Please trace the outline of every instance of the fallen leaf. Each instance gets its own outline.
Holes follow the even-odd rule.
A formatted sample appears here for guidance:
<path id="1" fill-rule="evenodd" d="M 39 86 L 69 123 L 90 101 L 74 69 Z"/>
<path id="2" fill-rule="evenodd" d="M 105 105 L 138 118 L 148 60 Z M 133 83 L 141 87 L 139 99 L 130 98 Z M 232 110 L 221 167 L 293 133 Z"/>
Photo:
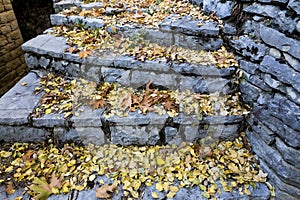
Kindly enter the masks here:
<path id="1" fill-rule="evenodd" d="M 100 187 L 101 188 L 96 189 L 96 198 L 110 198 L 112 194 L 113 193 L 114 193 L 117 188 L 117 186 L 113 184 L 106 184 Z"/>
<path id="2" fill-rule="evenodd" d="M 7 183 L 9 184 L 6 185 L 6 189 L 5 190 L 8 195 L 10 195 L 16 192 L 15 191 L 15 190 L 11 181 Z"/>

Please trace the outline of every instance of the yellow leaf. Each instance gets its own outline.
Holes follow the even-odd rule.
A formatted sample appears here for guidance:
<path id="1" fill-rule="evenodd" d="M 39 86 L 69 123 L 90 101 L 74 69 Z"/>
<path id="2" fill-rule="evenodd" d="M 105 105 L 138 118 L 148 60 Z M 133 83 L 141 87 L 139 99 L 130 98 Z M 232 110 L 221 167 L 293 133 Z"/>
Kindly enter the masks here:
<path id="1" fill-rule="evenodd" d="M 155 192 L 151 192 L 152 197 L 156 199 L 160 198 L 159 197 L 159 195 Z"/>
<path id="2" fill-rule="evenodd" d="M 9 167 L 5 169 L 5 172 L 9 173 L 9 172 L 13 171 L 13 166 L 9 166 Z"/>
<path id="3" fill-rule="evenodd" d="M 160 182 L 159 181 L 156 185 L 156 189 L 159 191 L 163 191 L 163 184 Z"/>
<path id="4" fill-rule="evenodd" d="M 49 108 L 45 110 L 45 114 L 50 114 L 52 111 L 53 110 Z"/>
<path id="5" fill-rule="evenodd" d="M 12 152 L 4 151 L 0 151 L 0 157 L 5 158 L 7 158 L 11 156 L 12 154 Z"/>
<path id="6" fill-rule="evenodd" d="M 170 186 L 170 191 L 176 193 L 177 193 L 179 189 L 177 188 L 179 187 L 174 186 Z"/>
<path id="7" fill-rule="evenodd" d="M 27 84 L 27 82 L 22 82 L 21 84 L 22 86 L 26 86 Z"/>
<path id="8" fill-rule="evenodd" d="M 176 194 L 176 192 L 171 192 L 173 191 L 169 192 L 167 195 L 167 198 L 173 198 Z"/>
<path id="9" fill-rule="evenodd" d="M 164 165 L 165 163 L 165 161 L 160 158 L 157 158 L 157 164 L 160 165 Z"/>

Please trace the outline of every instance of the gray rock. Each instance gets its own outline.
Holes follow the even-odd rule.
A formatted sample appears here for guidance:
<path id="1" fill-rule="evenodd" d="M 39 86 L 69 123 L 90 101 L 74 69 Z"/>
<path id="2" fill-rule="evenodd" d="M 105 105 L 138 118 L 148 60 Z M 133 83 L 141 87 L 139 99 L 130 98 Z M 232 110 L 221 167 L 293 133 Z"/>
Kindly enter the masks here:
<path id="1" fill-rule="evenodd" d="M 242 28 L 243 32 L 251 37 L 259 38 L 260 37 L 260 33 L 259 31 L 260 23 L 262 22 L 258 22 L 254 20 L 246 20 L 242 26 Z M 254 16 L 253 18 L 254 18 L 258 16 Z"/>
<path id="2" fill-rule="evenodd" d="M 53 35 L 40 35 L 26 42 L 22 45 L 22 49 L 26 52 L 30 52 L 35 53 L 41 55 L 48 55 L 57 58 L 62 58 L 64 50 L 69 47 L 66 44 L 66 39 L 62 37 L 56 37 Z"/>
<path id="3" fill-rule="evenodd" d="M 45 69 L 49 68 L 50 62 L 51 60 L 47 58 L 42 56 L 39 60 L 39 66 L 40 66 Z"/>
<path id="4" fill-rule="evenodd" d="M 247 81 L 261 89 L 268 92 L 272 91 L 272 90 L 259 75 L 253 75 L 249 74 L 246 72 L 243 73 L 243 78 Z"/>
<path id="5" fill-rule="evenodd" d="M 39 61 L 38 60 L 36 57 L 36 56 L 33 55 L 28 53 L 25 53 L 25 61 L 27 65 L 30 69 L 34 69 L 38 68 Z"/>
<path id="6" fill-rule="evenodd" d="M 300 62 L 299 60 L 294 58 L 288 54 L 287 53 L 283 53 L 285 59 L 292 68 L 299 72 L 300 72 Z"/>
<path id="7" fill-rule="evenodd" d="M 237 31 L 235 27 L 227 23 L 226 22 L 223 28 L 223 33 L 230 35 L 236 35 Z"/>
<path id="8" fill-rule="evenodd" d="M 167 31 L 175 31 L 188 35 L 200 36 L 211 37 L 216 37 L 219 35 L 220 29 L 217 23 L 208 21 L 202 21 L 203 25 L 201 26 L 198 25 L 199 21 L 198 20 L 194 20 L 189 16 L 181 17 L 178 15 L 171 15 L 166 18 L 159 24 L 159 28 L 162 30 Z"/>
<path id="9" fill-rule="evenodd" d="M 0 140 L 2 140 L 6 142 L 38 142 L 45 141 L 49 139 L 52 133 L 45 129 L 36 128 L 25 126 L 12 126 L 0 125 Z"/>
<path id="10" fill-rule="evenodd" d="M 101 109 L 91 110 L 93 109 L 89 106 L 83 106 L 79 108 L 78 107 L 77 112 L 81 115 L 77 116 L 74 115 L 70 120 L 73 122 L 72 126 L 75 127 L 82 127 L 86 126 L 91 127 L 98 127 L 98 128 L 102 126 L 101 120 L 100 118 L 103 112 L 103 109 Z"/>
<path id="11" fill-rule="evenodd" d="M 276 29 L 282 32 L 286 32 L 291 33 L 295 30 L 296 26 L 296 20 L 288 16 L 288 11 L 281 11 L 277 14 L 279 15 L 271 22 L 278 28 Z"/>
<path id="12" fill-rule="evenodd" d="M 285 36 L 285 35 L 274 29 L 266 27 L 262 25 L 261 24 L 260 31 L 260 35 L 263 41 L 269 45 L 270 45 L 284 52 L 286 52 L 298 59 L 300 59 L 300 42 L 294 39 L 289 38 Z"/>
<path id="13" fill-rule="evenodd" d="M 257 87 L 246 81 L 242 81 L 239 85 L 240 90 L 242 94 L 242 96 L 243 102 L 250 103 L 250 104 L 257 101 L 258 98 L 260 93 L 263 91 Z"/>
<path id="14" fill-rule="evenodd" d="M 250 118 L 248 121 L 251 125 L 251 130 L 256 133 L 259 134 L 266 144 L 269 145 L 273 144 L 275 142 L 275 138 L 276 134 L 270 130 L 267 126 L 264 125 L 260 122 L 259 121 L 254 123 L 255 120 L 253 119 L 254 117 L 252 114 Z"/>
<path id="15" fill-rule="evenodd" d="M 247 136 L 248 136 L 251 143 L 253 149 L 259 156 L 263 160 L 268 164 L 266 165 L 271 166 L 271 167 L 285 183 L 298 187 L 300 180 L 300 175 L 299 177 L 300 170 L 290 165 L 284 161 L 278 151 L 269 146 L 265 143 L 263 141 L 259 135 L 253 132 L 247 132 Z"/>
<path id="16" fill-rule="evenodd" d="M 131 81 L 131 86 L 134 87 L 139 87 L 144 85 L 151 81 L 153 84 L 166 87 L 170 89 L 176 90 L 177 89 L 179 84 L 180 84 L 180 79 L 179 75 L 175 74 L 159 73 L 144 71 L 134 71 L 132 72 Z"/>
<path id="17" fill-rule="evenodd" d="M 272 78 L 270 74 L 264 74 L 263 78 L 265 83 L 272 88 L 278 90 L 282 92 L 285 92 L 286 90 L 286 86 L 282 83 L 281 82 L 276 80 Z"/>
<path id="18" fill-rule="evenodd" d="M 79 65 L 80 64 L 70 63 L 66 66 L 66 74 L 69 76 L 74 77 L 78 77 L 79 73 L 80 75 L 80 70 Z"/>
<path id="19" fill-rule="evenodd" d="M 297 200 L 298 200 L 300 196 L 300 191 L 298 187 L 295 187 L 288 184 L 281 180 L 272 168 L 268 166 L 268 164 L 262 159 L 260 159 L 260 164 L 263 169 L 268 173 L 268 177 L 272 180 L 271 184 L 275 185 L 275 194 L 278 200 L 279 199 L 285 199 L 287 198 L 281 198 L 280 194 L 282 190 L 285 194 L 284 195 L 284 197 L 290 197 L 288 198 L 286 199 Z M 264 152 L 257 152 L 258 155 Z M 280 193 L 277 192 L 281 191 L 280 192 Z"/>
<path id="20" fill-rule="evenodd" d="M 35 127 L 47 127 L 51 128 L 56 127 L 67 127 L 68 125 L 68 123 L 66 119 L 64 119 L 64 115 L 62 114 L 54 114 L 50 113 L 52 114 L 46 114 L 39 118 L 32 118 L 32 125 Z"/>
<path id="21" fill-rule="evenodd" d="M 231 40 L 231 43 L 232 45 L 238 52 L 239 53 L 245 57 L 249 57 L 252 61 L 258 61 L 262 60 L 263 56 L 266 54 L 267 48 L 265 45 L 257 43 L 248 37 L 246 36 L 240 36 L 238 40 Z"/>
<path id="22" fill-rule="evenodd" d="M 295 71 L 294 69 L 285 64 L 281 64 L 272 57 L 270 56 L 265 56 L 262 62 L 261 61 L 260 69 L 262 72 L 269 73 L 276 77 L 277 79 L 283 83 L 293 85 L 291 86 L 299 92 L 300 92 L 300 73 Z"/>
<path id="23" fill-rule="evenodd" d="M 60 25 L 64 25 L 68 24 L 68 19 L 65 15 L 61 14 L 51 14 L 50 17 L 51 25 L 53 26 Z"/>
<path id="24" fill-rule="evenodd" d="M 35 73 L 31 72 L 20 80 L 16 85 L 0 98 L 0 124 L 7 125 L 25 125 L 29 123 L 28 118 L 31 113 L 35 107 L 38 103 L 40 99 L 43 94 L 41 93 L 37 95 L 33 94 L 34 89 L 39 86 L 40 79 Z M 27 85 L 22 85 L 23 81 Z"/>
<path id="25" fill-rule="evenodd" d="M 82 64 L 80 68 L 81 68 L 80 72 L 81 72 L 80 74 L 83 78 L 97 82 L 100 82 L 101 80 L 101 68 L 98 66 L 91 65 L 87 64 L 83 63 L 85 64 Z"/>
<path id="26" fill-rule="evenodd" d="M 167 126 L 165 128 L 165 140 L 166 144 L 170 145 L 174 144 L 178 145 L 182 143 L 184 140 L 185 142 L 185 137 L 183 135 L 179 134 L 181 133 L 177 130 L 178 129 L 173 127 Z"/>
<path id="27" fill-rule="evenodd" d="M 280 8 L 276 6 L 272 5 L 267 5 L 256 3 L 252 3 L 254 4 L 246 5 L 244 6 L 243 11 L 246 12 L 257 15 L 257 14 L 268 17 L 275 18 L 277 17 L 279 12 L 280 12 Z"/>
<path id="28" fill-rule="evenodd" d="M 102 76 L 104 81 L 107 82 L 114 83 L 112 82 L 120 83 L 122 85 L 126 86 L 130 86 L 130 70 L 116 69 L 112 68 L 102 67 L 101 70 L 101 76 Z"/>
<path id="29" fill-rule="evenodd" d="M 294 88 L 290 87 L 286 87 L 286 93 L 288 98 L 295 103 L 299 105 L 300 105 L 300 95 Z"/>
<path id="30" fill-rule="evenodd" d="M 252 74 L 260 74 L 259 67 L 258 65 L 251 62 L 249 62 L 244 60 L 240 60 L 239 63 L 240 68 L 247 72 L 247 73 Z"/>
<path id="31" fill-rule="evenodd" d="M 62 61 L 57 61 L 53 60 L 50 65 L 51 69 L 55 71 L 60 73 L 64 73 L 65 71 L 65 69 L 61 62 Z"/>
<path id="32" fill-rule="evenodd" d="M 274 48 L 270 48 L 269 51 L 269 55 L 275 58 L 280 58 L 281 56 L 281 52 L 278 50 Z"/>
<path id="33" fill-rule="evenodd" d="M 138 126 L 131 126 L 128 125 L 124 126 L 110 126 L 111 138 L 111 142 L 112 144 L 128 146 L 129 145 L 154 145 L 158 143 L 160 139 L 159 133 L 162 129 L 164 125 L 158 125 Z"/>
<path id="34" fill-rule="evenodd" d="M 203 11 L 209 13 L 216 11 L 217 11 L 216 15 L 222 19 L 226 18 L 231 16 L 231 13 L 233 8 L 235 4 L 235 2 L 233 1 L 224 1 L 226 2 L 219 0 L 215 1 L 203 0 Z"/>
<path id="35" fill-rule="evenodd" d="M 299 137 L 299 133 L 288 126 L 282 121 L 281 122 L 281 117 L 286 118 L 282 116 L 284 114 L 281 114 L 281 116 L 278 115 L 279 119 L 273 116 L 277 113 L 274 113 L 279 111 L 275 110 L 270 110 L 265 107 L 261 107 L 255 106 L 253 108 L 253 112 L 252 112 L 256 120 L 260 121 L 263 124 L 268 127 L 271 131 L 275 133 L 282 139 L 290 146 L 294 147 L 298 147 L 300 146 Z M 293 119 L 294 123 L 298 119 Z M 283 112 L 285 111 L 281 111 L 279 112 Z"/>
<path id="36" fill-rule="evenodd" d="M 211 78 L 193 77 L 183 77 L 180 82 L 180 88 L 179 86 L 180 91 L 191 90 L 194 92 L 199 93 L 203 93 L 210 94 L 214 93 L 227 94 L 230 90 L 229 85 L 228 87 L 229 80 L 221 78 Z"/>
<path id="37" fill-rule="evenodd" d="M 198 5 L 198 6 L 202 5 L 203 1 L 204 0 L 190 0 L 188 1 L 192 4 Z"/>
<path id="38" fill-rule="evenodd" d="M 288 8 L 294 10 L 299 16 L 300 14 L 300 4 L 299 0 L 289 0 L 288 7 Z"/>
<path id="39" fill-rule="evenodd" d="M 277 137 L 276 140 L 276 147 L 281 154 L 284 160 L 288 163 L 289 163 L 295 167 L 299 169 L 300 169 L 300 152 L 297 150 L 291 147 L 290 147 L 284 143 L 281 139 Z"/>
<path id="40" fill-rule="evenodd" d="M 297 30 L 300 34 L 300 21 L 299 19 L 296 25 L 296 32 Z"/>

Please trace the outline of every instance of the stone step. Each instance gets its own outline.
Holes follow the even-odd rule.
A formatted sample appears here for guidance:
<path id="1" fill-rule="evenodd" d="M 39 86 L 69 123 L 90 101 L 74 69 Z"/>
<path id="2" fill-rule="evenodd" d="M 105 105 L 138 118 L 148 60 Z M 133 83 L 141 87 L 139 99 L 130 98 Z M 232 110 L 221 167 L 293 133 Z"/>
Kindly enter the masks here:
<path id="1" fill-rule="evenodd" d="M 87 28 L 105 28 L 110 31 L 115 30 L 119 33 L 121 33 L 128 37 L 141 33 L 146 39 L 161 45 L 170 46 L 180 46 L 191 49 L 216 50 L 220 48 L 223 44 L 223 40 L 220 36 L 222 29 L 221 23 L 215 18 L 211 18 L 201 13 L 200 8 L 197 9 L 192 7 L 196 11 L 192 13 L 187 13 L 183 15 L 175 11 L 170 11 L 170 14 L 165 14 L 164 19 L 155 19 L 153 22 L 143 21 L 144 17 L 137 17 L 134 15 L 148 15 L 144 18 L 151 17 L 148 13 L 149 9 L 148 8 L 126 7 L 125 8 L 107 7 L 100 2 L 85 4 L 80 2 L 74 3 L 72 8 L 70 2 L 65 1 L 54 4 L 56 8 L 61 7 L 61 9 L 56 9 L 57 13 L 50 16 L 52 25 L 73 25 L 77 23 L 83 24 Z M 122 15 L 119 13 L 129 13 L 129 17 L 127 14 Z M 187 6 L 192 4 L 185 4 L 182 6 Z M 141 12 L 137 14 L 136 12 Z"/>
<path id="2" fill-rule="evenodd" d="M 217 140 L 233 139 L 238 136 L 241 127 L 244 119 L 244 115 L 230 116 L 204 116 L 202 120 L 193 115 L 186 115 L 180 112 L 178 116 L 171 117 L 166 114 L 162 115 L 152 112 L 143 115 L 137 111 L 129 113 L 127 117 L 114 116 L 108 117 L 104 114 L 104 109 L 98 109 L 94 110 L 90 107 L 86 106 L 79 108 L 80 115 L 65 118 L 63 113 L 57 113 L 46 114 L 39 117 L 32 114 L 43 96 L 43 92 L 39 94 L 34 94 L 36 87 L 40 87 L 40 78 L 35 72 L 31 72 L 25 77 L 0 99 L 0 140 L 7 142 L 36 142 L 51 139 L 58 141 L 65 142 L 72 141 L 86 144 L 93 143 L 100 145 L 107 143 L 122 145 L 145 145 L 168 144 L 179 144 L 184 141 L 192 142 L 200 138 L 210 137 Z"/>
<path id="3" fill-rule="evenodd" d="M 73 54 L 65 51 L 68 47 L 65 37 L 56 37 L 50 34 L 44 34 L 30 40 L 23 44 L 22 48 L 25 52 L 25 60 L 30 69 L 35 70 L 39 70 L 45 74 L 49 72 L 62 74 L 67 76 L 76 77 L 83 77 L 97 82 L 102 81 L 119 83 L 125 86 L 130 86 L 137 88 L 145 84 L 151 80 L 154 84 L 166 87 L 173 90 L 179 89 L 180 91 L 189 90 L 199 93 L 211 93 L 228 94 L 236 91 L 236 84 L 237 78 L 235 75 L 237 67 L 230 67 L 224 68 L 216 67 L 217 63 L 210 63 L 206 61 L 194 64 L 189 63 L 169 62 L 164 58 L 160 58 L 152 60 L 139 61 L 133 57 L 120 54 L 113 54 L 103 55 L 103 52 L 99 52 L 95 49 L 87 58 L 82 58 L 77 54 Z M 204 57 L 212 55 L 204 52 Z"/>

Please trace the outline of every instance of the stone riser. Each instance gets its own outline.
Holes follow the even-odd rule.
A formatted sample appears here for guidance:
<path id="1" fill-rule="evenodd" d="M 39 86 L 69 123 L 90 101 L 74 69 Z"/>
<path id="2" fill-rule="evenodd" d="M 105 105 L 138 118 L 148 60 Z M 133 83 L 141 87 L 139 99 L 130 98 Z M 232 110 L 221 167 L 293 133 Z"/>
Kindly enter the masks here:
<path id="1" fill-rule="evenodd" d="M 24 78 L 13 88 L 0 99 L 0 140 L 8 142 L 36 142 L 46 140 L 50 138 L 64 142 L 70 141 L 83 142 L 84 144 L 93 143 L 100 145 L 105 143 L 109 143 L 121 145 L 144 145 L 167 144 L 179 144 L 184 141 L 192 142 L 197 139 L 209 136 L 216 139 L 233 139 L 237 136 L 243 120 L 244 116 L 215 116 L 205 117 L 200 121 L 194 116 L 187 116 L 182 114 L 172 118 L 165 115 L 160 116 L 155 113 L 149 113 L 145 115 L 134 112 L 130 112 L 128 117 L 121 117 L 115 116 L 108 118 L 104 117 L 102 108 L 94 111 L 89 107 L 84 107 L 83 112 L 78 116 L 74 116 L 67 120 L 63 118 L 63 114 L 49 114 L 39 118 L 31 118 L 30 115 L 37 105 L 42 94 L 36 95 L 33 94 L 34 88 L 38 86 L 40 78 L 34 73 L 30 73 Z M 25 82 L 28 84 L 24 86 L 20 84 Z"/>
<path id="2" fill-rule="evenodd" d="M 65 53 L 64 49 L 68 47 L 65 43 L 65 39 L 60 37 L 55 37 L 51 35 L 41 35 L 27 42 L 22 46 L 24 51 L 26 52 L 25 57 L 26 62 L 30 69 L 39 70 L 46 72 L 52 72 L 74 77 L 83 77 L 97 82 L 101 81 L 112 82 L 117 82 L 125 86 L 130 86 L 136 88 L 141 87 L 151 80 L 154 84 L 166 87 L 174 90 L 178 89 L 184 91 L 188 89 L 194 92 L 201 93 L 218 93 L 222 95 L 234 92 L 235 88 L 234 84 L 235 80 L 234 74 L 237 69 L 233 67 L 221 69 L 214 66 L 204 66 L 184 63 L 180 64 L 176 63 L 166 63 L 166 61 L 155 60 L 142 62 L 136 60 L 132 57 L 124 56 L 113 57 L 89 56 L 85 59 L 79 58 L 77 54 Z"/>
<path id="3" fill-rule="evenodd" d="M 87 28 L 100 28 L 105 27 L 107 31 L 112 31 L 112 27 L 116 28 L 117 32 L 120 34 L 124 34 L 125 37 L 130 37 L 135 36 L 139 34 L 143 35 L 144 39 L 160 45 L 163 45 L 168 47 L 173 46 L 178 46 L 191 49 L 197 50 L 202 49 L 202 50 L 211 51 L 218 50 L 223 44 L 223 40 L 218 37 L 220 32 L 218 25 L 212 22 L 206 22 L 203 26 L 199 27 L 197 25 L 198 21 L 194 21 L 190 19 L 180 19 L 174 22 L 174 14 L 162 21 L 158 28 L 145 28 L 145 26 L 137 24 L 113 25 L 106 26 L 105 22 L 99 18 L 88 18 L 81 16 L 68 16 L 61 14 L 55 14 L 50 16 L 52 26 L 53 25 L 73 25 L 79 22 Z"/>

